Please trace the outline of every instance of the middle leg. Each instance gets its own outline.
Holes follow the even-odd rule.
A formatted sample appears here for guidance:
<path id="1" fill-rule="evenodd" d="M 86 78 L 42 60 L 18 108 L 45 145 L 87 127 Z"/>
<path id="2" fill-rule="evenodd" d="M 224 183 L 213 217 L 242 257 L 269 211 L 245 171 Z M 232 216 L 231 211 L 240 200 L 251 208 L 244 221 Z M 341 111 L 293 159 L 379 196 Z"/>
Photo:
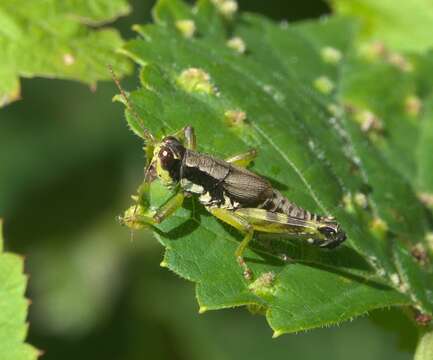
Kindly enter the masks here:
<path id="1" fill-rule="evenodd" d="M 230 163 L 236 166 L 243 167 L 248 167 L 253 160 L 257 157 L 257 150 L 255 149 L 251 149 L 246 152 L 234 155 L 225 159 L 225 161 Z"/>

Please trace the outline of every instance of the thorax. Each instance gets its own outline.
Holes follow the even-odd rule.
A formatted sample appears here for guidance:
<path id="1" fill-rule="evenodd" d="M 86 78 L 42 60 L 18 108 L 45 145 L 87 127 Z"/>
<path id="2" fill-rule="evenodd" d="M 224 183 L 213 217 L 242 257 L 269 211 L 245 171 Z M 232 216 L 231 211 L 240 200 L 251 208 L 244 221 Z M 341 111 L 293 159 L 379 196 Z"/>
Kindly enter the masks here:
<path id="1" fill-rule="evenodd" d="M 197 195 L 200 202 L 207 207 L 219 207 L 234 210 L 239 206 L 239 202 L 233 201 L 224 189 L 224 181 L 229 175 L 232 170 L 232 166 L 228 163 L 208 155 L 195 152 L 188 150 L 182 162 L 180 174 L 180 185 L 185 192 Z"/>

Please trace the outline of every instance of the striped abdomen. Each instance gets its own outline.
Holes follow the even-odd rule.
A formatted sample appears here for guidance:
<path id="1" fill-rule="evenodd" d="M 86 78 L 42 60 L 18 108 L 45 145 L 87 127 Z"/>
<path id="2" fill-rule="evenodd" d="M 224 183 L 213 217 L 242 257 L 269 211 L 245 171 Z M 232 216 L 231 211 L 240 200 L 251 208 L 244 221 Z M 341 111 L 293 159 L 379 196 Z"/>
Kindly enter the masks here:
<path id="1" fill-rule="evenodd" d="M 274 189 L 272 196 L 268 199 L 259 207 L 266 210 L 272 212 L 285 214 L 289 216 L 304 220 L 321 221 L 321 216 L 312 213 L 302 208 L 291 202 L 278 191 Z"/>

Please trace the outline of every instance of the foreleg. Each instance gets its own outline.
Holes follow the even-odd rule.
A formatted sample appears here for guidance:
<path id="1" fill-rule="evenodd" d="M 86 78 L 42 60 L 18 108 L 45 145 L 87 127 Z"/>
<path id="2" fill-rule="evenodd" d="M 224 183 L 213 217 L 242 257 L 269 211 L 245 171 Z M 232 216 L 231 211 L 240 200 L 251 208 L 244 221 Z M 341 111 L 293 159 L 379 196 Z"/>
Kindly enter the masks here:
<path id="1" fill-rule="evenodd" d="M 165 203 L 157 209 L 152 211 L 139 204 L 134 205 L 125 211 L 125 215 L 120 218 L 121 223 L 133 229 L 139 229 L 147 226 L 151 226 L 160 223 L 175 212 L 178 209 L 182 206 L 185 196 L 183 192 L 179 191 Z"/>

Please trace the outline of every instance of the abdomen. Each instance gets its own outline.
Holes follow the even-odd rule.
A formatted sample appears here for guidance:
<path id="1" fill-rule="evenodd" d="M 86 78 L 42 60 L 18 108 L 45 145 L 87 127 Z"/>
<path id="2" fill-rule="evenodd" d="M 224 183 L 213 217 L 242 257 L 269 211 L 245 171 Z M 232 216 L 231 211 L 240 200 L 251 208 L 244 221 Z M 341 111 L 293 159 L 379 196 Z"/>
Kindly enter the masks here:
<path id="1" fill-rule="evenodd" d="M 258 207 L 272 212 L 285 214 L 289 216 L 304 220 L 311 220 L 315 221 L 320 220 L 320 216 L 316 215 L 298 206 L 290 201 L 277 190 L 273 189 L 272 196 L 262 203 L 264 204 Z"/>

